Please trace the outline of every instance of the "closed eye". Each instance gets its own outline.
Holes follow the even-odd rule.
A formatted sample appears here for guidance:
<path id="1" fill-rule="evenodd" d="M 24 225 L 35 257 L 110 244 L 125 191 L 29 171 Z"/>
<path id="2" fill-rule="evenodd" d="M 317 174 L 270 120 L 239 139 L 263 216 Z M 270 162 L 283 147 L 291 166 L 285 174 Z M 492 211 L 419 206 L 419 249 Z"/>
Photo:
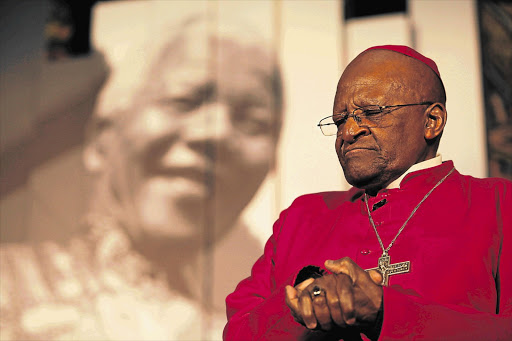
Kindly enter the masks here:
<path id="1" fill-rule="evenodd" d="M 362 114 L 365 116 L 373 116 L 381 114 L 385 111 L 384 110 L 378 107 L 376 108 L 366 108 L 362 110 Z"/>
<path id="2" fill-rule="evenodd" d="M 337 114 L 332 116 L 335 125 L 338 127 L 341 125 L 346 123 L 348 116 L 348 114 L 346 113 L 340 113 L 342 114 Z"/>

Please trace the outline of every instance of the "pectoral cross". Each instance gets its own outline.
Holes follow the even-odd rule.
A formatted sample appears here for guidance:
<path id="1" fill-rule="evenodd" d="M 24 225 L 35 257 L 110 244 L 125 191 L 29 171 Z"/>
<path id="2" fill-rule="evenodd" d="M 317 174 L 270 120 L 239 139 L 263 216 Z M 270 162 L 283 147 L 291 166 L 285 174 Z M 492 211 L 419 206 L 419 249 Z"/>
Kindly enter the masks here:
<path id="1" fill-rule="evenodd" d="M 378 260 L 378 267 L 369 269 L 365 271 L 374 270 L 379 271 L 382 275 L 383 279 L 381 285 L 387 286 L 389 281 L 389 276 L 399 274 L 406 273 L 410 271 L 410 261 L 406 261 L 394 264 L 390 264 L 390 257 L 387 252 L 384 252 Z"/>

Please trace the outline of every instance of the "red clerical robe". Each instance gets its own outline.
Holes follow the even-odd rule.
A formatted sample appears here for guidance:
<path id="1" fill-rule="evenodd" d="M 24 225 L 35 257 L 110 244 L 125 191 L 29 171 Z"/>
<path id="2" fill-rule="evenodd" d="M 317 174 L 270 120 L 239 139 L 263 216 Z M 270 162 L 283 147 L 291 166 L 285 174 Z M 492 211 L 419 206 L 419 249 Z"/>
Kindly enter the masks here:
<path id="1" fill-rule="evenodd" d="M 379 340 L 419 339 L 424 340 L 512 340 L 512 182 L 502 179 L 479 179 L 462 175 L 455 171 L 431 194 L 414 215 L 389 251 L 391 263 L 410 261 L 410 273 L 389 276 L 389 286 L 383 289 L 383 323 Z M 295 277 L 304 266 L 311 265 L 322 267 L 326 259 L 336 260 L 348 256 L 364 269 L 376 267 L 382 252 L 374 231 L 369 222 L 362 191 L 353 187 L 348 191 L 305 195 L 296 199 L 290 207 L 282 212 L 265 247 L 263 256 L 254 264 L 251 277 L 242 281 L 226 299 L 228 320 L 224 333 L 225 340 L 287 340 L 314 339 L 321 336 L 318 332 L 312 332 L 294 321 L 285 302 L 285 285 L 293 285 Z M 428 191 L 455 166 L 450 161 L 438 166 L 410 173 L 402 181 L 399 188 L 381 190 L 375 198 L 370 198 L 369 203 L 376 226 L 386 248 L 403 223 Z"/>

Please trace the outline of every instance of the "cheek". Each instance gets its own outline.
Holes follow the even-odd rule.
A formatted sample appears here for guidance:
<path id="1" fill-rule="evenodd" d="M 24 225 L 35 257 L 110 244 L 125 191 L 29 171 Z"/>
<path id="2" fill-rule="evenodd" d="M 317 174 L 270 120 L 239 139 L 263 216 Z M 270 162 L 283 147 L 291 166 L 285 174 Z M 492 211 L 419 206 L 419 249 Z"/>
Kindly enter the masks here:
<path id="1" fill-rule="evenodd" d="M 254 136 L 246 135 L 241 135 L 229 142 L 229 146 L 225 149 L 229 151 L 225 156 L 223 162 L 226 162 L 236 169 L 251 173 L 268 169 L 272 159 L 274 158 L 275 150 L 275 142 L 267 135 L 258 135 Z"/>
<path id="2" fill-rule="evenodd" d="M 143 155 L 139 146 L 139 142 L 127 135 L 116 135 L 111 141 L 109 148 L 109 152 L 107 170 L 112 188 L 122 200 L 126 200 L 126 197 L 132 196 L 137 191 L 144 179 L 144 174 Z"/>
<path id="3" fill-rule="evenodd" d="M 408 166 L 415 163 L 423 148 L 424 144 L 424 140 L 422 136 L 421 126 L 418 131 L 418 127 L 414 125 L 404 125 L 395 131 L 406 132 L 401 134 L 387 134 L 379 141 L 382 149 L 382 154 L 390 163 L 400 167 L 404 166 Z"/>
<path id="4" fill-rule="evenodd" d="M 336 153 L 338 156 L 339 158 L 340 154 L 341 148 L 343 140 L 342 139 L 340 136 L 337 136 L 335 142 L 335 149 Z"/>
<path id="5" fill-rule="evenodd" d="M 155 142 L 164 138 L 178 138 L 181 126 L 176 118 L 169 114 L 169 110 L 158 106 L 147 106 L 127 117 L 121 129 L 124 137 L 124 143 L 129 151 L 140 156 L 146 153 L 146 148 Z"/>

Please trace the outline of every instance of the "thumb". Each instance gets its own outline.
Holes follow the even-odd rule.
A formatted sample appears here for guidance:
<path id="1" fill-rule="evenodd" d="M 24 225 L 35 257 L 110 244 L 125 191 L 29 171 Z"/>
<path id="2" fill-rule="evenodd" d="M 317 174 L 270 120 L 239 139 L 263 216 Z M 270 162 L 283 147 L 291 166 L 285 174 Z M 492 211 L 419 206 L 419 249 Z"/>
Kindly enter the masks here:
<path id="1" fill-rule="evenodd" d="M 336 274 L 344 273 L 347 274 L 349 273 L 349 270 L 346 265 L 338 260 L 337 261 L 331 260 L 326 260 L 324 264 L 325 268 L 329 271 Z"/>
<path id="2" fill-rule="evenodd" d="M 375 270 L 369 270 L 368 273 L 375 284 L 381 285 L 382 283 L 383 277 L 381 273 L 379 271 Z"/>

